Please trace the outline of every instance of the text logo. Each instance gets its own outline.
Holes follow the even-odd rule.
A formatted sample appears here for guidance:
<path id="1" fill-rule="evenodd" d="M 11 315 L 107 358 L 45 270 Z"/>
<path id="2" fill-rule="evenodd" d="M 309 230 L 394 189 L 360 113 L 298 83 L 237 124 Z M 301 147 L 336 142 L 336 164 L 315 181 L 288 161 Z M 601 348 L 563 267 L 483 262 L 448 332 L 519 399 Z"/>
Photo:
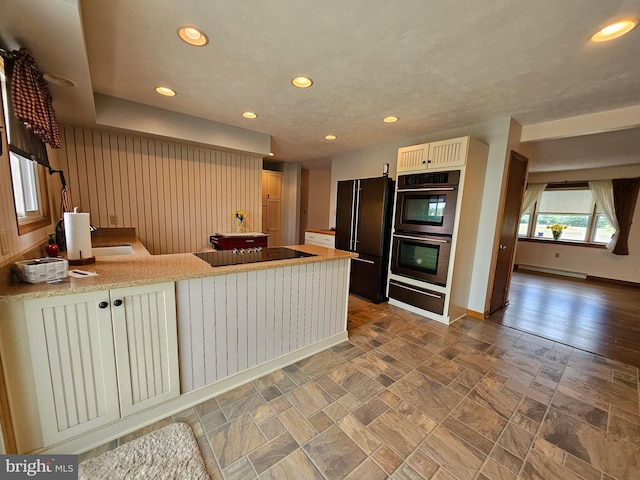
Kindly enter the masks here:
<path id="1" fill-rule="evenodd" d="M 34 479 L 59 480 L 78 480 L 78 475 L 77 470 L 78 460 L 77 455 L 0 455 L 0 478 L 8 480 Z"/>

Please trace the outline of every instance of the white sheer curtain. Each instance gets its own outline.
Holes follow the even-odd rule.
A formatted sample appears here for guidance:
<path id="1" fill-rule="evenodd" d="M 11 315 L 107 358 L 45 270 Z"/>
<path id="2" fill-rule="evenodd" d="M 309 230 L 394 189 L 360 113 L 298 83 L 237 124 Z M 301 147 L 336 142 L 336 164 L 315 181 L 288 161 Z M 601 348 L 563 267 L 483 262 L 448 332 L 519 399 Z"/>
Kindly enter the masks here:
<path id="1" fill-rule="evenodd" d="M 521 209 L 520 216 L 521 216 L 528 212 L 536 202 L 540 200 L 542 194 L 548 185 L 546 183 L 542 184 L 528 184 L 524 195 Z"/>
<path id="2" fill-rule="evenodd" d="M 619 226 L 615 212 L 613 194 L 613 185 L 611 180 L 605 180 L 603 181 L 599 181 L 589 182 L 589 188 L 599 209 L 603 213 L 610 224 L 615 230 L 613 235 L 607 246 L 610 251 L 615 247 L 619 232 Z"/>

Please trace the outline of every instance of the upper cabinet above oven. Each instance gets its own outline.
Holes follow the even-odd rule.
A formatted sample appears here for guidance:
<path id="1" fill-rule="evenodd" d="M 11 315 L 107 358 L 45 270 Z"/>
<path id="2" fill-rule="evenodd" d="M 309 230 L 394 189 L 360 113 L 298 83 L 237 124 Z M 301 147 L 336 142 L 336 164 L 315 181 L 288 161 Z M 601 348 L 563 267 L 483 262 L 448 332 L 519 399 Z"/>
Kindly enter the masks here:
<path id="1" fill-rule="evenodd" d="M 400 148 L 398 149 L 397 164 L 397 173 L 418 172 L 427 170 L 446 169 L 458 166 L 465 166 L 469 144 L 469 136 L 440 141 Z"/>

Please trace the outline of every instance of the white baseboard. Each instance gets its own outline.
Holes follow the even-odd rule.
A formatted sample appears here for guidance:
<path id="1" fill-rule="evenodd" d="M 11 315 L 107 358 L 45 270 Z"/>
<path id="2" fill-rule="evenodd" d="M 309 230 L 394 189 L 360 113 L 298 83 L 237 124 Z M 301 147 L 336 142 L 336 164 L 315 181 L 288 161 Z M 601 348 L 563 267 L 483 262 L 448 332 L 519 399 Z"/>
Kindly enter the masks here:
<path id="1" fill-rule="evenodd" d="M 582 273 L 578 272 L 573 272 L 569 271 L 537 266 L 529 265 L 518 264 L 517 266 L 519 270 L 525 270 L 534 271 L 556 275 L 583 279 L 587 279 L 587 274 Z"/>

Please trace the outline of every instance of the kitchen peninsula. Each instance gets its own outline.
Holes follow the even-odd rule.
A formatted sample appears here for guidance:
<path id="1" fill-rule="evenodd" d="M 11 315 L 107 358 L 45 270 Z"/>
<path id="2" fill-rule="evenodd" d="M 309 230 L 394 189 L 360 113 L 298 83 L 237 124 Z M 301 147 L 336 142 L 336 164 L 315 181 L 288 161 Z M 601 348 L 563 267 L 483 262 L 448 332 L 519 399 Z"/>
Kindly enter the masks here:
<path id="1" fill-rule="evenodd" d="M 334 345 L 347 340 L 346 319 L 350 253 L 309 245 L 289 247 L 314 256 L 214 267 L 192 254 L 150 255 L 137 239 L 129 239 L 135 254 L 97 257 L 96 263 L 85 268 L 99 275 L 86 278 L 72 278 L 61 284 L 20 284 L 3 273 L 0 298 L 0 348 L 12 418 L 2 419 L 12 424 L 18 452 L 78 453 L 118 437 Z"/>

